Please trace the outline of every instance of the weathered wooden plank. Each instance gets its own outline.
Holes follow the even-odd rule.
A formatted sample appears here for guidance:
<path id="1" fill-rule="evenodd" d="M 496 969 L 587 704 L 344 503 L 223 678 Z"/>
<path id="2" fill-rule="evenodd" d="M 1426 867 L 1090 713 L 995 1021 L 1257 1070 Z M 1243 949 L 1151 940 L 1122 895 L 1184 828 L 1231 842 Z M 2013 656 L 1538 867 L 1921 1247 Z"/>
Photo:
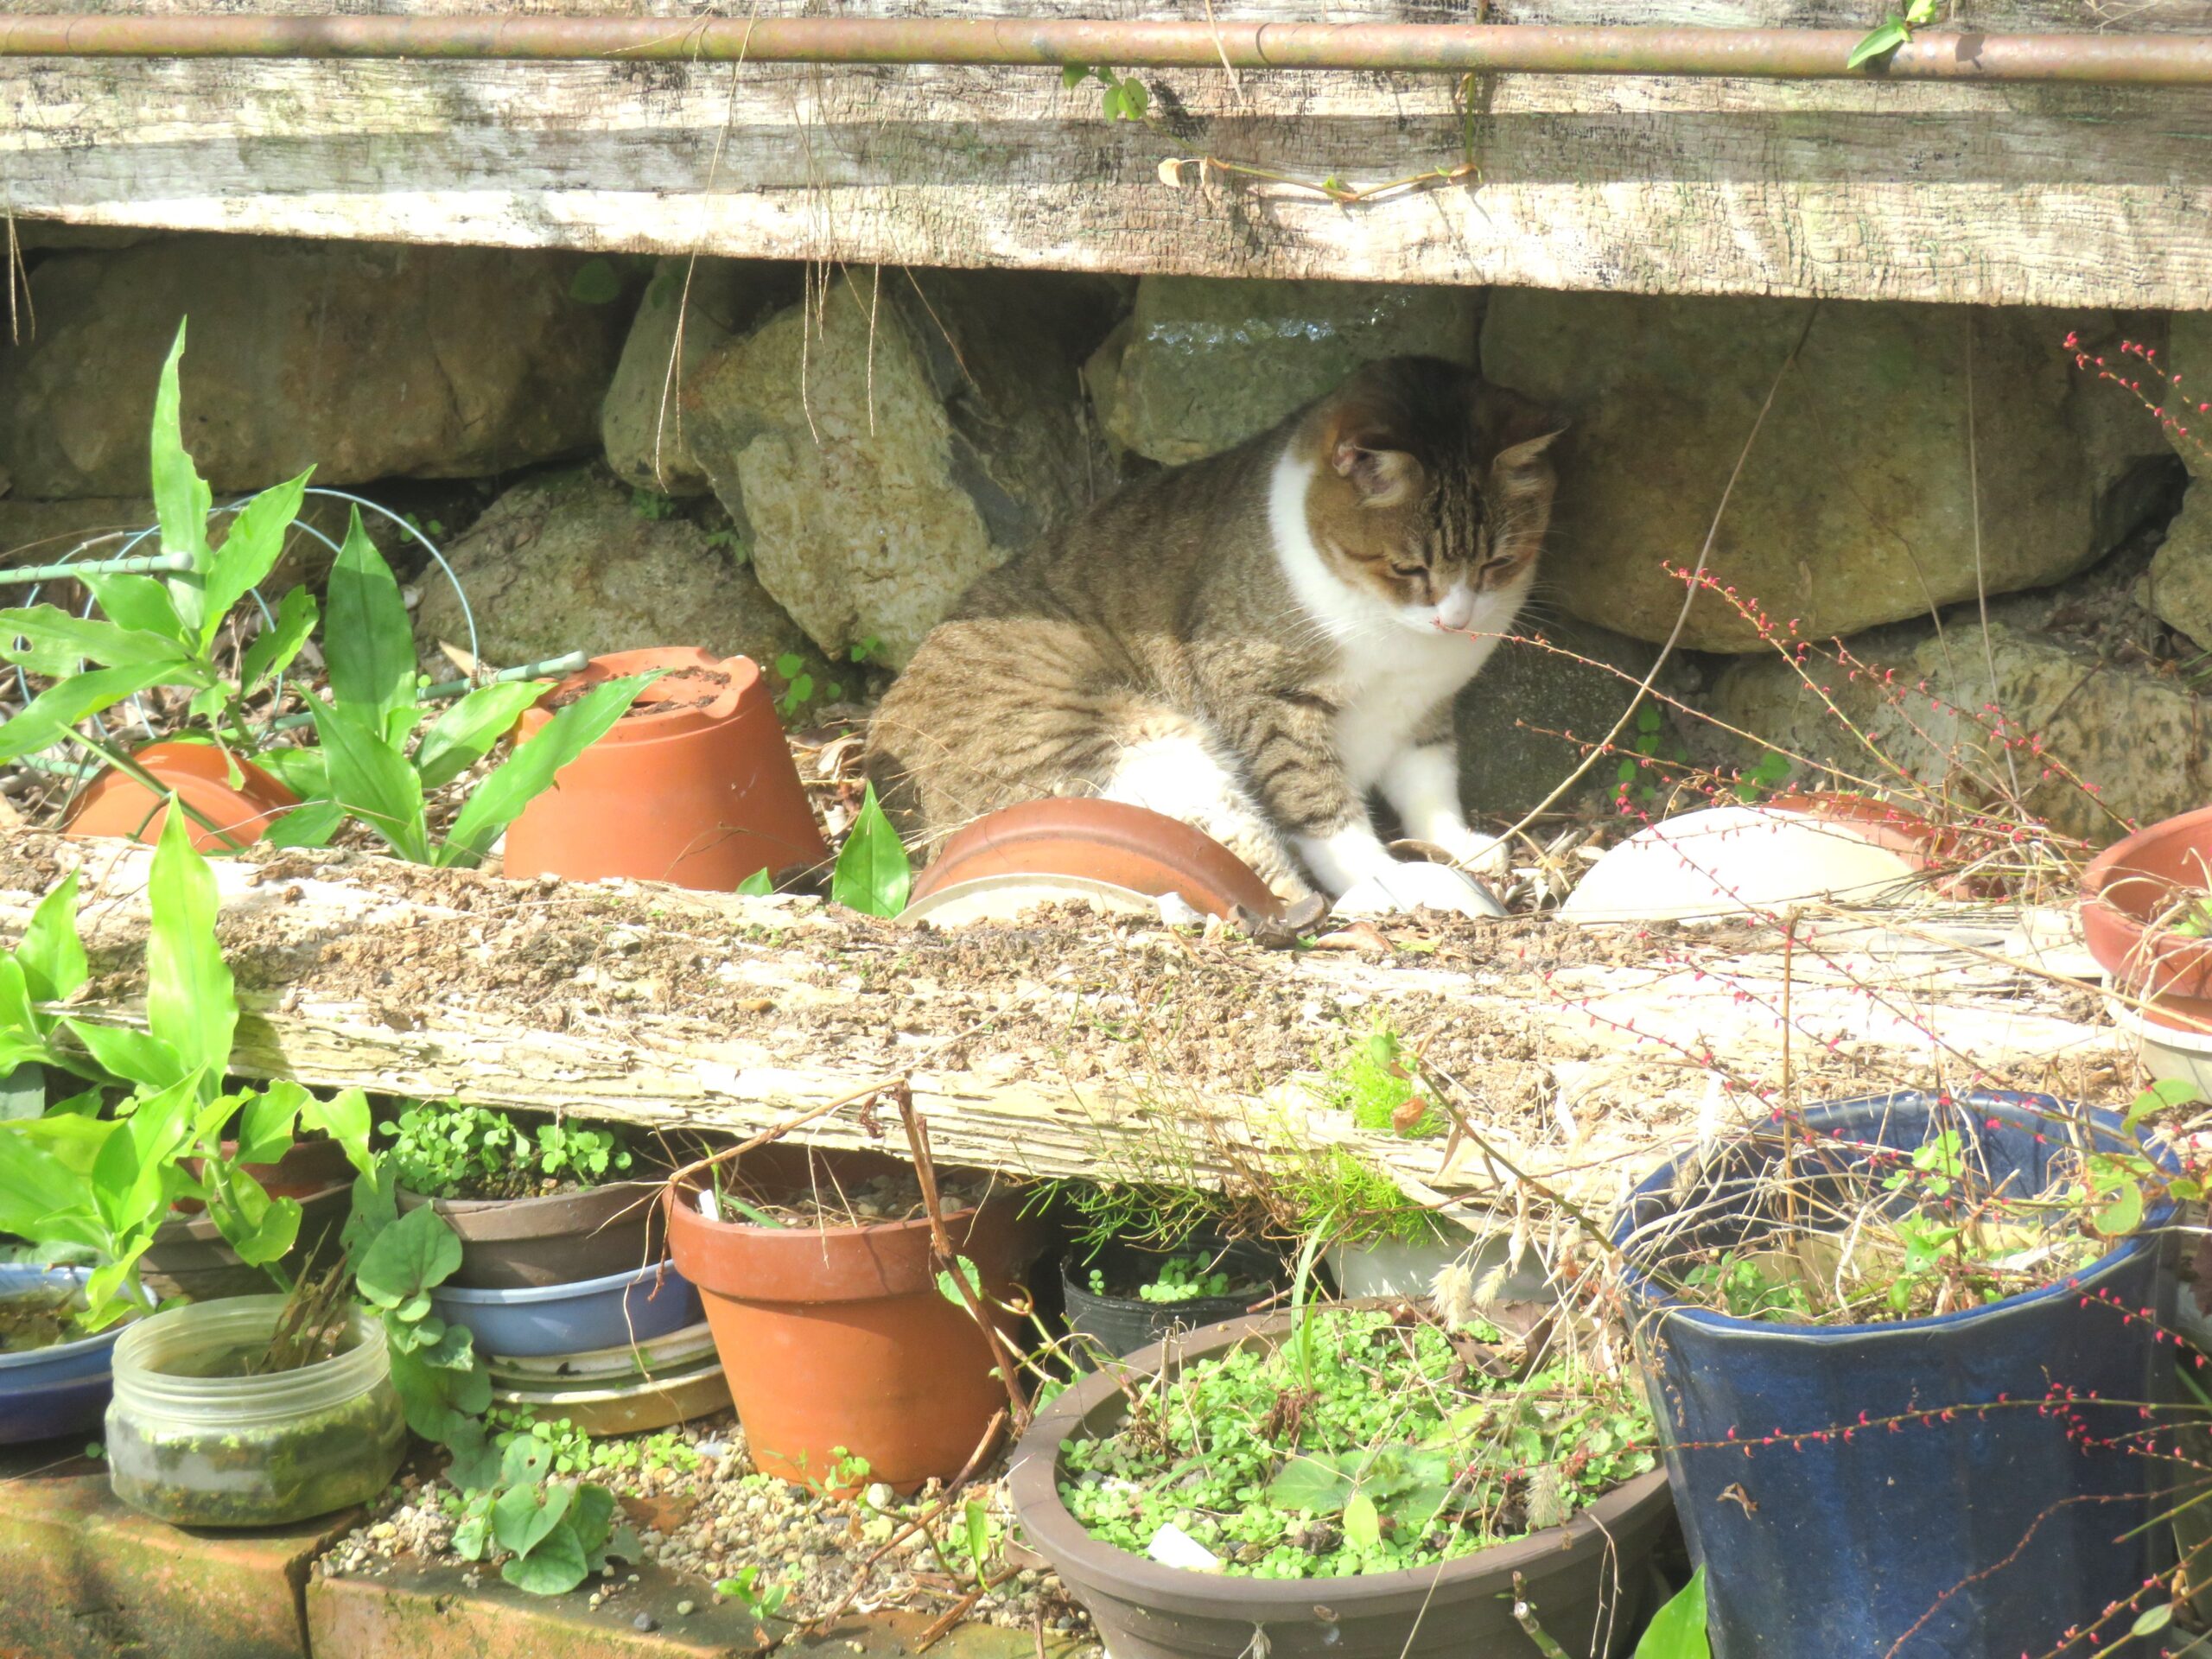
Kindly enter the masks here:
<path id="1" fill-rule="evenodd" d="M 1406 1183 L 1511 1205 L 1513 1179 L 1475 1148 L 1361 1134 L 1314 1096 L 1313 1057 L 1368 1029 L 1379 1012 L 1462 1086 L 1476 1122 L 1509 1164 L 1601 1204 L 1675 1145 L 1768 1109 L 1757 1091 L 1780 1079 L 1782 978 L 1791 975 L 1793 1074 L 1809 1099 L 1937 1083 L 2051 1087 L 2108 1102 L 2124 1093 L 2120 1040 L 2077 996 L 2029 979 L 1980 946 L 1834 938 L 1784 962 L 1771 937 L 1669 932 L 1595 938 L 1550 923 L 1453 926 L 1387 963 L 1334 951 L 1271 953 L 1230 938 L 1195 940 L 1155 927 L 1090 920 L 950 936 L 837 918 L 815 905 L 635 887 L 543 887 L 361 858 L 264 855 L 219 863 L 224 942 L 247 1006 L 235 1063 L 241 1071 L 411 1096 L 578 1112 L 656 1128 L 753 1132 L 893 1077 L 907 1077 L 942 1158 L 1020 1173 L 1249 1186 L 1306 1149 L 1357 1148 Z M 100 1022 L 137 1024 L 146 852 L 22 834 L 0 845 L 0 936 L 13 932 L 66 866 L 85 869 L 84 925 L 101 972 L 77 1013 Z M 867 1146 L 898 1131 L 854 1106 L 797 1132 L 814 1145 Z"/>
<path id="2" fill-rule="evenodd" d="M 0 191 L 14 213 L 92 224 L 917 264 L 1535 285 L 1580 289 L 2171 308 L 2212 307 L 2212 92 L 1497 78 L 1475 89 L 1471 120 L 1446 79 L 1373 74 L 1157 72 L 1153 118 L 1141 125 L 1101 119 L 1096 87 L 1067 92 L 1050 71 L 610 64 L 0 62 Z M 1680 0 L 1652 10 L 1594 0 L 1499 5 L 1510 21 L 1852 23 L 1863 9 L 1827 0 Z M 1162 161 L 1206 157 L 1363 188 L 1472 157 L 1479 174 L 1346 207 L 1315 191 L 1186 167 L 1179 188 L 1162 180 Z M 1975 21 L 1986 28 L 2081 26 L 2091 18 L 2062 0 L 2025 0 Z M 2112 27 L 2212 29 L 2212 4 L 2192 0 L 2115 16 Z M 1102 16 L 1203 16 L 1203 8 L 1056 0 L 1052 10 Z M 1376 2 L 1325 15 L 1422 18 L 1462 12 Z M 456 0 L 377 1 L 375 10 L 461 10 Z M 528 10 L 606 10 L 599 0 L 533 0 Z M 1273 1 L 1221 16 L 1295 15 Z"/>

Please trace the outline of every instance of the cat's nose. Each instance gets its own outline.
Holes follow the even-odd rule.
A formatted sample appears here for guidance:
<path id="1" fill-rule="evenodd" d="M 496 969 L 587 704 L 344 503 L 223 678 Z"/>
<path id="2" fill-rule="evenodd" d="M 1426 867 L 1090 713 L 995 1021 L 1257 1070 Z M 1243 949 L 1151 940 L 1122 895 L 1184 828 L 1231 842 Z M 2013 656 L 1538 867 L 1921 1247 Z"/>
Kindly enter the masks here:
<path id="1" fill-rule="evenodd" d="M 1438 622 L 1447 629 L 1465 628 L 1472 618 L 1475 607 L 1475 595 L 1470 586 L 1463 582 L 1451 589 L 1438 604 Z"/>

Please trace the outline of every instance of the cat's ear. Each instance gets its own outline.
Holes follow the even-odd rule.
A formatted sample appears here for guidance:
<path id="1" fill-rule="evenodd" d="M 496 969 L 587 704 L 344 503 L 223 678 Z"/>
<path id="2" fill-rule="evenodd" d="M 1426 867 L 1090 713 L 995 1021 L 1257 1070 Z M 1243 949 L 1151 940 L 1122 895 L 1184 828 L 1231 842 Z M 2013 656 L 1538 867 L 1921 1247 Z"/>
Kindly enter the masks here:
<path id="1" fill-rule="evenodd" d="M 1507 474 L 1524 471 L 1534 466 L 1566 429 L 1567 423 L 1559 414 L 1510 390 L 1486 385 L 1481 394 L 1485 406 L 1482 412 L 1497 443 L 1492 466 L 1494 473 Z"/>
<path id="2" fill-rule="evenodd" d="M 1335 472 L 1352 483 L 1359 493 L 1363 506 L 1382 508 L 1397 506 L 1415 497 L 1425 480 L 1424 470 L 1414 455 L 1402 449 L 1379 447 L 1379 439 L 1340 435 L 1331 442 L 1330 459 Z"/>

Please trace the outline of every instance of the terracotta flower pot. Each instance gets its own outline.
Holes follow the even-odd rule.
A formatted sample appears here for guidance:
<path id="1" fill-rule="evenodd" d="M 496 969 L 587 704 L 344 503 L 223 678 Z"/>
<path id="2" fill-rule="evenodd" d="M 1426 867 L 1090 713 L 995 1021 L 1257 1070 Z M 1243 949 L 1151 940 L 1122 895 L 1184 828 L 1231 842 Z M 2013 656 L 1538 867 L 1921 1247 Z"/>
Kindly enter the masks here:
<path id="1" fill-rule="evenodd" d="M 227 833 L 227 840 L 194 822 L 187 821 L 193 846 L 203 851 L 250 844 L 262 837 L 276 818 L 300 799 L 270 773 L 243 760 L 237 762 L 241 781 L 235 786 L 230 784 L 226 754 L 213 745 L 170 741 L 154 743 L 134 753 L 135 762 L 190 806 Z M 72 836 L 134 838 L 149 844 L 158 840 L 168 809 L 139 781 L 111 769 L 94 779 L 63 828 Z"/>
<path id="2" fill-rule="evenodd" d="M 1175 818 L 1127 804 L 1084 797 L 1030 801 L 984 816 L 952 836 L 913 886 L 912 899 L 917 902 L 953 884 L 1007 873 L 1089 878 L 1155 897 L 1174 893 L 1201 912 L 1227 918 L 1237 905 L 1268 918 L 1282 914 L 1283 903 L 1249 867 L 1222 843 Z"/>
<path id="3" fill-rule="evenodd" d="M 296 1141 L 275 1164 L 245 1164 L 244 1172 L 259 1184 L 269 1197 L 302 1199 L 321 1193 L 334 1185 L 350 1184 L 354 1174 L 342 1143 L 326 1138 Z M 197 1199 L 179 1199 L 173 1207 L 179 1212 L 194 1215 L 205 1208 Z M 185 1159 L 183 1166 L 196 1179 L 200 1176 L 202 1160 Z M 235 1155 L 236 1141 L 223 1142 L 225 1156 Z"/>
<path id="4" fill-rule="evenodd" d="M 2212 890 L 2212 806 L 2156 823 L 2114 844 L 2090 862 L 2083 876 L 2082 917 L 2086 944 L 2119 991 L 2148 1003 L 2144 1017 L 2156 1026 L 2201 1033 L 2212 1031 L 2212 940 L 2172 931 L 2170 925 L 2192 901 L 2205 900 Z"/>
<path id="5" fill-rule="evenodd" d="M 579 881 L 615 876 L 728 892 L 762 868 L 773 872 L 824 861 L 829 855 L 793 765 L 771 696 L 754 664 L 741 656 L 721 660 L 696 647 L 632 651 L 595 658 L 521 715 L 517 737 L 526 740 L 544 727 L 559 708 L 593 684 L 653 669 L 670 671 L 645 690 L 626 715 L 560 773 L 557 781 L 527 806 L 507 831 L 504 870 L 515 878 L 549 874 Z"/>
<path id="6" fill-rule="evenodd" d="M 907 1491 L 932 1477 L 949 1478 L 964 1467 L 1005 1399 L 986 1338 L 964 1308 L 939 1294 L 926 1219 L 852 1225 L 774 1227 L 710 1220 L 699 1212 L 696 1188 L 668 1193 L 671 1249 L 678 1271 L 698 1288 L 754 1463 L 764 1473 L 820 1487 L 831 1487 L 841 1449 L 868 1462 L 868 1478 Z M 987 1290 L 1006 1297 L 1021 1265 L 1023 1230 L 1014 1199 L 995 1198 L 945 1217 L 954 1247 L 974 1263 Z M 887 1161 L 858 1154 L 852 1168 L 887 1167 Z M 765 1160 L 747 1166 L 752 1179 Z"/>
<path id="7" fill-rule="evenodd" d="M 207 1215 L 175 1213 L 161 1224 L 141 1262 L 142 1282 L 160 1300 L 180 1296 L 196 1302 L 270 1291 L 273 1282 L 263 1268 L 244 1263 L 223 1239 L 213 1220 Z M 341 1232 L 352 1205 L 351 1185 L 334 1184 L 302 1198 L 298 1237 L 283 1261 L 287 1272 L 295 1276 L 327 1267 L 340 1254 Z"/>

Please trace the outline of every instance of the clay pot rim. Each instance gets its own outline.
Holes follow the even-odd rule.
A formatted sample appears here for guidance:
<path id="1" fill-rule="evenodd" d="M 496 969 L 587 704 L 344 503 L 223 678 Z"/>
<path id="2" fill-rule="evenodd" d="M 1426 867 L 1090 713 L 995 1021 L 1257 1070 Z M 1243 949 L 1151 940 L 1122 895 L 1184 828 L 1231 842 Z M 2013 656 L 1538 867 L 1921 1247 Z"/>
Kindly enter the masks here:
<path id="1" fill-rule="evenodd" d="M 552 700 L 578 687 L 588 687 L 654 668 L 668 669 L 673 676 L 696 670 L 727 674 L 728 682 L 713 701 L 703 707 L 638 713 L 651 707 L 658 686 L 650 687 L 597 742 L 635 746 L 683 737 L 735 718 L 741 701 L 761 682 L 758 664 L 741 654 L 721 659 L 702 646 L 645 647 L 596 657 L 553 685 L 520 716 L 518 736 L 527 739 L 550 720 L 555 711 Z"/>
<path id="2" fill-rule="evenodd" d="M 993 855 L 1001 849 L 1031 842 L 1092 844 L 1122 860 L 1134 855 L 1160 865 L 1179 879 L 1169 887 L 1201 910 L 1226 918 L 1240 903 L 1266 916 L 1281 916 L 1284 903 L 1248 865 L 1227 847 L 1188 823 L 1142 807 L 1093 797 L 1056 797 L 1023 802 L 986 814 L 950 836 L 914 882 L 910 905 L 956 883 L 1002 872 L 994 866 Z M 1095 878 L 1119 886 L 1132 886 L 1107 873 Z M 1052 873 L 1032 866 L 1029 874 Z"/>
<path id="3" fill-rule="evenodd" d="M 1643 1509 L 1671 1500 L 1663 1465 L 1618 1485 L 1563 1523 L 1432 1566 L 1373 1574 L 1290 1580 L 1236 1578 L 1167 1567 L 1091 1537 L 1067 1510 L 1058 1493 L 1060 1449 L 1094 1410 L 1127 1405 L 1123 1378 L 1156 1376 L 1171 1346 L 1182 1364 L 1249 1345 L 1275 1346 L 1290 1334 L 1298 1315 L 1272 1313 L 1233 1319 L 1164 1341 L 1109 1363 L 1069 1388 L 1034 1419 L 1011 1455 L 1007 1484 L 1019 1525 L 1071 1588 L 1089 1586 L 1156 1613 L 1206 1618 L 1309 1623 L 1317 1602 L 1331 1607 L 1340 1625 L 1353 1618 L 1427 1609 L 1433 1616 L 1444 1599 L 1465 1600 L 1494 1585 L 1510 1591 L 1513 1574 L 1558 1563 L 1576 1554 L 1607 1548 Z"/>
<path id="4" fill-rule="evenodd" d="M 774 1228 L 745 1219 L 728 1220 L 706 1217 L 695 1205 L 675 1202 L 679 1183 L 664 1183 L 661 1202 L 669 1213 L 671 1230 L 679 1213 L 702 1229 L 726 1230 L 728 1233 L 757 1236 L 758 1239 L 817 1238 L 838 1243 L 899 1238 L 911 1233 L 930 1234 L 931 1224 L 926 1215 L 906 1220 L 886 1220 Z M 944 1212 L 943 1218 L 948 1232 L 973 1220 L 1001 1196 L 995 1194 L 981 1203 Z M 698 1182 L 687 1179 L 679 1185 L 687 1196 L 701 1191 Z"/>
<path id="5" fill-rule="evenodd" d="M 579 1220 L 594 1224 L 581 1236 L 592 1237 L 650 1211 L 661 1181 L 647 1178 L 603 1183 L 573 1192 L 531 1194 L 509 1198 L 474 1199 L 435 1198 L 400 1185 L 394 1192 L 401 1212 L 427 1205 L 448 1222 L 465 1245 L 516 1245 L 540 1239 L 572 1236 Z M 581 1218 L 564 1213 L 581 1210 Z"/>
<path id="6" fill-rule="evenodd" d="M 2133 861 L 2151 847 L 2170 840 L 2200 839 L 2205 843 L 2208 871 L 2212 873 L 2212 805 L 2161 820 L 2139 830 L 2098 854 L 2084 869 L 2079 887 L 2086 919 L 2092 912 L 2127 935 L 2150 941 L 2158 957 L 2190 957 L 2212 950 L 2212 940 L 2177 933 L 2168 928 L 2155 928 L 2113 898 L 2113 889 L 2128 879 L 2164 883 L 2165 879 L 2133 870 Z M 2117 975 L 2126 964 L 2106 960 L 2093 928 L 2086 928 L 2089 947 L 2109 972 Z"/>

